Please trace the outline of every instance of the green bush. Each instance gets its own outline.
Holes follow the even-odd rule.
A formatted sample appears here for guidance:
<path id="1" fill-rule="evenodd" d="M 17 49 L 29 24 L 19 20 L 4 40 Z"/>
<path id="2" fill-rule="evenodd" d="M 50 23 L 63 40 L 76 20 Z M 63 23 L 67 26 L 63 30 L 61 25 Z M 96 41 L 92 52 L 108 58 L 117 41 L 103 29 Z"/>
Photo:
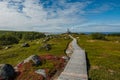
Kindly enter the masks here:
<path id="1" fill-rule="evenodd" d="M 0 32 L 1 33 L 0 36 L 0 45 L 10 45 L 16 43 L 18 43 L 20 40 L 20 42 L 32 40 L 39 39 L 45 37 L 45 34 L 44 33 L 34 32 L 23 32 L 9 31 L 3 31 L 5 32 Z"/>
<path id="2" fill-rule="evenodd" d="M 19 40 L 14 36 L 10 34 L 2 34 L 4 35 L 0 35 L 0 45 L 9 45 L 14 44 L 19 42 Z"/>
<path id="3" fill-rule="evenodd" d="M 98 33 L 92 33 L 91 35 L 92 39 L 105 40 L 106 40 L 105 35 L 106 34 Z"/>

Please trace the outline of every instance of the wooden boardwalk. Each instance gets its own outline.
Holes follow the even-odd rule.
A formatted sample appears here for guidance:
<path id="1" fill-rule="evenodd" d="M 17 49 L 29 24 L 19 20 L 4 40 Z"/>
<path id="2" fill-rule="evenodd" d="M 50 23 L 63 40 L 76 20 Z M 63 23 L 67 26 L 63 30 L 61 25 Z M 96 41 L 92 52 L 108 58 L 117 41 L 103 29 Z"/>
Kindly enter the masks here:
<path id="1" fill-rule="evenodd" d="M 77 43 L 77 40 L 71 36 L 70 36 L 73 40 L 71 43 L 73 50 L 73 52 L 70 58 L 70 59 L 67 64 L 64 70 L 60 75 L 57 80 L 88 80 L 87 69 L 86 60 L 85 51 L 80 48 Z"/>

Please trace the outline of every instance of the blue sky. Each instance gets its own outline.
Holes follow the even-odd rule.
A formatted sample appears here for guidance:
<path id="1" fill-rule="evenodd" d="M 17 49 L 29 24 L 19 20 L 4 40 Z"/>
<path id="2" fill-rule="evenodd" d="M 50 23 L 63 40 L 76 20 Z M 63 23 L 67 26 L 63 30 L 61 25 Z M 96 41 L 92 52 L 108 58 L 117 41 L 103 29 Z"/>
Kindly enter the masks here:
<path id="1" fill-rule="evenodd" d="M 68 27 L 71 31 L 76 32 L 120 32 L 120 0 L 0 0 L 0 30 L 10 30 L 27 31 L 31 31 L 50 32 L 65 32 L 67 29 Z"/>

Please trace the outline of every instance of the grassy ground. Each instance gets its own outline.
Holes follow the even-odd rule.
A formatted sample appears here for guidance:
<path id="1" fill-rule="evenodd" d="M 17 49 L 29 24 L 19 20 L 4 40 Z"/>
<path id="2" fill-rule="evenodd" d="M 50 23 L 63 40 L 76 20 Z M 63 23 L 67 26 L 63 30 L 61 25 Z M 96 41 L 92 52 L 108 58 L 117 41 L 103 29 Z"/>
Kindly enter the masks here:
<path id="1" fill-rule="evenodd" d="M 76 36 L 74 37 L 77 37 L 79 45 L 84 49 L 86 50 L 87 55 L 90 65 L 89 74 L 89 78 L 92 80 L 120 80 L 120 47 L 120 37 L 107 37 L 108 41 L 98 40 L 92 40 L 90 36 L 82 35 L 78 35 L 78 37 Z M 47 54 L 52 54 L 58 56 L 66 55 L 64 53 L 64 51 L 68 43 L 69 41 L 70 43 L 70 39 L 64 39 L 63 35 L 62 37 L 61 37 L 50 39 L 51 40 L 47 42 L 52 45 L 52 50 L 48 51 L 43 50 L 39 50 L 39 48 L 42 44 L 43 39 L 35 40 L 31 42 L 32 41 L 27 42 L 30 44 L 30 47 L 26 48 L 21 47 L 21 45 L 22 43 L 14 45 L 13 46 L 13 47 L 7 50 L 3 49 L 4 50 L 0 50 L 0 64 L 4 63 L 8 63 L 14 65 L 15 65 L 31 55 L 34 54 L 42 55 Z"/>
<path id="2" fill-rule="evenodd" d="M 9 49 L 5 50 L 5 49 L 0 50 L 0 64 L 6 63 L 14 65 L 14 66 L 25 59 L 26 58 L 30 56 L 31 55 L 36 54 L 38 55 L 51 54 L 58 56 L 62 56 L 65 55 L 64 52 L 65 48 L 66 50 L 66 45 L 69 43 L 70 39 L 64 39 L 64 37 L 62 36 L 60 37 L 58 37 L 50 39 L 47 43 L 48 43 L 52 45 L 52 49 L 49 51 L 42 50 L 38 49 L 43 45 L 42 41 L 43 43 L 43 39 L 36 40 L 32 41 L 28 41 L 28 42 L 30 45 L 30 47 L 21 47 L 21 44 L 23 43 L 16 44 L 11 46 L 13 46 L 13 47 Z"/>
<path id="3" fill-rule="evenodd" d="M 81 47 L 86 50 L 87 56 L 89 61 L 90 67 L 89 72 L 89 76 L 90 80 L 120 80 L 120 37 L 108 37 L 106 38 L 110 41 L 96 40 L 92 40 L 90 36 L 82 35 L 78 37 L 78 42 Z"/>

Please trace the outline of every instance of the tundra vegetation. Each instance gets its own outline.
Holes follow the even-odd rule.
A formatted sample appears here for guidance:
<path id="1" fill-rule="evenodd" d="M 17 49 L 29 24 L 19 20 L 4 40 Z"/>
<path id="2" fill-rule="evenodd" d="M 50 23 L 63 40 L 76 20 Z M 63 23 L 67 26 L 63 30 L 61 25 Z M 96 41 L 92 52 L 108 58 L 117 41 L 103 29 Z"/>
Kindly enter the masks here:
<path id="1" fill-rule="evenodd" d="M 35 32 L 12 32 L 0 31 L 0 59 L 0 64 L 7 63 L 7 64 L 11 64 L 14 66 L 15 66 L 22 61 L 28 57 L 32 55 L 37 55 L 41 56 L 52 55 L 59 57 L 65 56 L 65 50 L 67 45 L 71 40 L 68 36 L 67 34 L 52 35 L 46 36 L 44 35 L 46 34 Z M 74 37 L 77 38 L 79 44 L 81 48 L 85 49 L 87 56 L 88 68 L 89 78 L 92 80 L 119 80 L 120 78 L 120 63 L 119 65 L 120 57 L 120 33 L 114 34 L 109 34 L 105 35 L 98 33 L 94 33 L 95 37 L 96 37 L 97 34 L 97 38 L 94 38 L 93 39 L 93 34 L 89 35 L 83 34 L 79 34 L 73 33 L 75 34 L 70 34 Z M 41 66 L 35 66 L 31 68 L 28 68 L 32 71 L 35 69 L 43 68 L 47 68 L 53 70 L 54 67 L 52 63 L 52 60 L 45 60 L 47 61 L 43 61 L 43 65 Z M 27 47 L 22 47 L 20 46 L 24 43 L 27 43 L 31 46 Z M 50 50 L 46 50 L 46 44 L 48 44 L 52 47 L 51 48 Z M 30 63 L 23 66 L 27 67 L 32 64 Z M 11 48 L 5 49 L 6 46 L 12 46 Z M 25 76 L 24 74 L 29 74 L 29 72 L 27 72 L 23 74 Z M 49 73 L 53 74 L 54 70 Z M 98 37 L 100 36 L 103 36 L 99 38 Z M 4 37 L 4 39 L 1 38 L 2 37 Z M 6 43 L 3 42 L 6 41 Z M 24 70 L 24 69 L 25 68 L 21 69 Z M 38 76 L 36 75 L 35 75 L 36 77 Z M 45 50 L 44 48 L 45 46 Z M 56 62 L 55 64 L 57 64 Z M 8 36 L 9 35 L 11 36 Z M 15 39 L 12 39 L 13 38 Z"/>
<path id="2" fill-rule="evenodd" d="M 66 49 L 66 45 L 72 40 L 66 35 L 52 35 L 46 36 L 45 34 L 36 32 L 1 32 L 0 36 L 4 35 L 10 37 L 12 36 L 8 36 L 8 34 L 14 36 L 18 41 L 19 42 L 15 43 L 10 39 L 5 41 L 5 42 L 9 41 L 14 43 L 8 44 L 0 44 L 0 64 L 11 64 L 13 66 L 19 65 L 21 65 L 21 62 L 25 60 L 27 58 L 32 55 L 40 55 L 38 56 L 42 57 L 42 65 L 38 66 L 33 66 L 31 62 L 30 63 L 26 63 L 20 68 L 18 69 L 23 73 L 16 79 L 19 80 L 25 80 L 29 78 L 30 78 L 30 76 L 34 75 L 31 79 L 35 78 L 35 79 L 39 78 L 38 75 L 35 74 L 29 75 L 29 73 L 34 73 L 35 70 L 40 69 L 45 69 L 46 73 L 47 71 L 48 78 L 52 76 L 57 71 L 62 67 L 64 66 L 64 62 L 62 58 L 62 56 L 65 56 L 65 52 L 63 51 Z M 30 45 L 28 46 L 30 47 L 26 47 L 26 44 Z M 11 46 L 13 47 L 7 48 L 5 47 Z M 42 47 L 43 47 L 43 49 L 39 49 Z M 3 41 L 2 39 L 1 42 Z M 42 76 L 41 79 L 42 80 Z"/>

